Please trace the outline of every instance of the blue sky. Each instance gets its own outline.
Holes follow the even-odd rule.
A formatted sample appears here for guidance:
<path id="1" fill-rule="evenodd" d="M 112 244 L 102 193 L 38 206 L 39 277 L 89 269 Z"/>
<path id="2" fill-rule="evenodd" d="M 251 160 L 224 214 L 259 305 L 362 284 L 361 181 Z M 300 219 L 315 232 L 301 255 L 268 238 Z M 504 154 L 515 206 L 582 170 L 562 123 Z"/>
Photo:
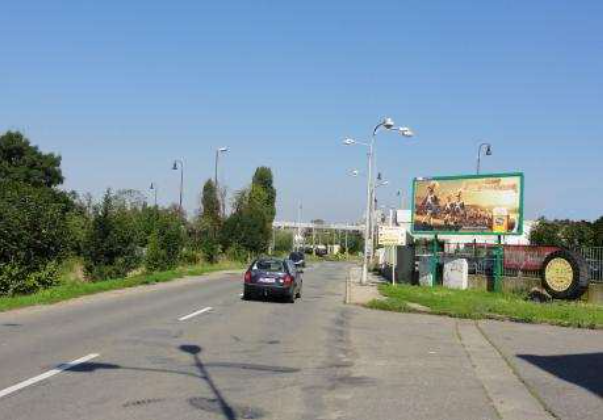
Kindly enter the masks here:
<path id="1" fill-rule="evenodd" d="M 189 211 L 197 207 L 201 183 L 213 174 L 213 152 L 220 145 L 232 149 L 223 161 L 221 178 L 231 191 L 244 187 L 258 164 L 272 167 L 277 178 L 279 219 L 295 219 L 298 202 L 303 201 L 304 219 L 321 218 L 337 222 L 359 219 L 364 203 L 364 179 L 347 176 L 348 169 L 365 167 L 363 149 L 340 145 L 345 136 L 367 141 L 373 126 L 385 115 L 414 129 L 416 137 L 409 142 L 389 132 L 379 135 L 377 149 L 379 168 L 392 185 L 380 190 L 380 202 L 394 205 L 398 188 L 408 195 L 412 176 L 473 173 L 477 146 L 482 140 L 492 143 L 494 155 L 483 159 L 483 172 L 524 171 L 526 178 L 526 215 L 593 219 L 603 214 L 603 2 L 586 0 L 578 2 L 547 0 L 485 2 L 481 1 L 219 1 L 36 1 L 0 2 L 0 130 L 19 129 L 44 150 L 62 154 L 66 188 L 98 195 L 107 187 L 147 190 L 151 180 L 159 184 L 159 200 L 165 204 L 178 200 L 178 174 L 169 169 L 175 157 L 186 161 L 185 205 Z"/>

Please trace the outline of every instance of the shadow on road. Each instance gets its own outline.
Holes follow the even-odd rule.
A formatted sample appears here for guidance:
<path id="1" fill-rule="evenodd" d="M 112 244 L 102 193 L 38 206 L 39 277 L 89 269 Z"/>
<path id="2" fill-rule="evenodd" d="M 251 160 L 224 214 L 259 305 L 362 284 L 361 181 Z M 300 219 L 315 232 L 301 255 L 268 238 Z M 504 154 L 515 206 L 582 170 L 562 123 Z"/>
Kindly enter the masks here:
<path id="1" fill-rule="evenodd" d="M 600 397 L 603 397 L 603 381 L 601 374 L 603 371 L 603 353 L 597 353 L 575 354 L 564 355 L 545 356 L 522 354 L 516 356 L 528 362 L 553 375 L 566 381 L 577 385 L 587 390 Z"/>
<path id="2" fill-rule="evenodd" d="M 294 373 L 299 371 L 299 369 L 280 366 L 265 365 L 248 363 L 222 362 L 204 363 L 201 358 L 202 347 L 192 344 L 183 344 L 178 347 L 179 350 L 191 356 L 198 373 L 175 370 L 124 366 L 115 364 L 107 363 L 88 362 L 67 368 L 69 372 L 84 373 L 106 370 L 125 370 L 180 375 L 201 379 L 208 386 L 213 398 L 194 397 L 189 399 L 189 403 L 196 408 L 220 414 L 227 420 L 252 419 L 263 417 L 265 413 L 257 408 L 230 404 L 208 371 L 207 367 L 248 370 L 277 374 Z"/>
<path id="3" fill-rule="evenodd" d="M 236 420 L 238 417 L 234 409 L 232 408 L 219 389 L 208 372 L 199 355 L 202 350 L 200 346 L 194 345 L 181 345 L 180 350 L 191 355 L 194 358 L 195 364 L 198 369 L 202 379 L 206 382 L 215 397 L 215 400 L 218 404 L 222 413 L 227 420 Z"/>

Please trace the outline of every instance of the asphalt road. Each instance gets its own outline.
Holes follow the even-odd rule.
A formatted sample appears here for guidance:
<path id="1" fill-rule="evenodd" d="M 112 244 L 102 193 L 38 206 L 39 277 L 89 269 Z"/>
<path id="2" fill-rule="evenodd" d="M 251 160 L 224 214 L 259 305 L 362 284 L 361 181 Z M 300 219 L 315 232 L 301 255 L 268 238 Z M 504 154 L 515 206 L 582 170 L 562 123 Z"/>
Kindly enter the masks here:
<path id="1" fill-rule="evenodd" d="M 380 312 L 343 304 L 346 264 L 325 263 L 306 269 L 302 299 L 293 304 L 268 301 L 241 301 L 242 274 L 214 275 L 89 297 L 48 307 L 33 308 L 0 314 L 0 420 L 56 420 L 110 419 L 179 420 L 193 419 L 356 420 L 492 420 L 500 418 L 460 339 L 457 320 L 432 316 Z M 60 365 L 74 361 L 81 362 L 70 366 Z"/>

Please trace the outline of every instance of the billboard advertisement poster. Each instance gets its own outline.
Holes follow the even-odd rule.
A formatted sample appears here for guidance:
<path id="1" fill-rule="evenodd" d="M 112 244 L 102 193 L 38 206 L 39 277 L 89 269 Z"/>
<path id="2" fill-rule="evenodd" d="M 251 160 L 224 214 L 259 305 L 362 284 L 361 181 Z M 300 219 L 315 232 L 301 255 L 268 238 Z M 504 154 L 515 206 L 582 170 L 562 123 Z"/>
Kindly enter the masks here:
<path id="1" fill-rule="evenodd" d="M 524 178 L 522 173 L 494 174 L 432 177 L 428 178 L 415 178 L 413 182 L 412 229 L 413 233 L 489 235 L 522 235 L 523 225 L 523 194 Z"/>

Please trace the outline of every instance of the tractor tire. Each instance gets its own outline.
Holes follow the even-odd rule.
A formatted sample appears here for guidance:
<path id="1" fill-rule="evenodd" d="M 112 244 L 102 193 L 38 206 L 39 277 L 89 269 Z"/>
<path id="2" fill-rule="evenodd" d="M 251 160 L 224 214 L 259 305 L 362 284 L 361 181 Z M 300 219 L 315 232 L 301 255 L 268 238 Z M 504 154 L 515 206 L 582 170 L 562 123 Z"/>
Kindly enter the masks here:
<path id="1" fill-rule="evenodd" d="M 574 252 L 566 250 L 559 250 L 548 255 L 545 259 L 542 266 L 541 275 L 542 286 L 553 299 L 574 300 L 580 298 L 588 288 L 589 282 L 589 275 L 588 266 L 584 258 L 580 255 Z"/>

